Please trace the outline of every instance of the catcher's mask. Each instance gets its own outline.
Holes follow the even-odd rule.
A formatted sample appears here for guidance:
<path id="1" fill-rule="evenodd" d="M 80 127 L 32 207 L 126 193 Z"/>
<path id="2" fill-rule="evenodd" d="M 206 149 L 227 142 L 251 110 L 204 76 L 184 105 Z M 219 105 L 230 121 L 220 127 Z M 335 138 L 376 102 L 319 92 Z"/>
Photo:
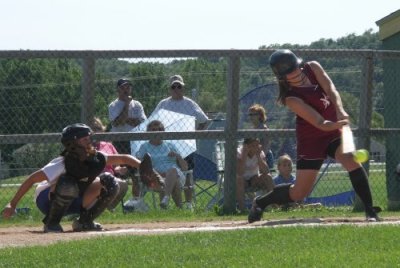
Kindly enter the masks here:
<path id="1" fill-rule="evenodd" d="M 302 59 L 298 58 L 293 52 L 287 49 L 282 49 L 284 50 L 278 50 L 276 51 L 270 56 L 269 61 L 271 67 L 275 75 L 280 79 L 284 79 L 286 75 L 294 71 L 302 63 Z"/>
<path id="2" fill-rule="evenodd" d="M 66 126 L 62 131 L 62 136 L 61 141 L 65 148 L 65 151 L 61 154 L 63 155 L 67 152 L 76 154 L 79 159 L 82 160 L 86 159 L 89 155 L 93 153 L 94 148 L 90 145 L 91 148 L 85 148 L 77 143 L 78 139 L 92 135 L 92 129 L 88 126 L 84 124 L 80 123 L 70 125 Z"/>

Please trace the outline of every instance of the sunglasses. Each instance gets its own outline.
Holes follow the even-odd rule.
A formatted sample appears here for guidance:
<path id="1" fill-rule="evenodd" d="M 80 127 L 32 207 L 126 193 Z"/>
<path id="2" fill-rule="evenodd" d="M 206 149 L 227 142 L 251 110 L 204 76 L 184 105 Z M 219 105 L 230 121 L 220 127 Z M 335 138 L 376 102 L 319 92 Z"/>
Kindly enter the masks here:
<path id="1" fill-rule="evenodd" d="M 248 116 L 258 116 L 258 113 L 249 113 Z"/>
<path id="2" fill-rule="evenodd" d="M 178 84 L 177 85 L 173 85 L 172 84 L 171 89 L 175 89 L 173 90 L 178 89 L 182 89 L 182 85 Z"/>

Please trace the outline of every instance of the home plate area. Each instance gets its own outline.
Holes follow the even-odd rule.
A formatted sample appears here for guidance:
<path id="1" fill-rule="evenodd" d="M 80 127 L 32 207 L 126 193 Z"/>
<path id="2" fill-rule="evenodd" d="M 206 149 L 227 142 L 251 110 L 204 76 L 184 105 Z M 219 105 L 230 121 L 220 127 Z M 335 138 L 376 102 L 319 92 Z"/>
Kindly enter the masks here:
<path id="1" fill-rule="evenodd" d="M 295 219 L 273 220 L 266 220 L 248 224 L 247 221 L 209 222 L 200 223 L 202 222 L 193 223 L 188 226 L 168 226 L 171 224 L 165 223 L 165 226 L 160 225 L 157 227 L 146 228 L 141 227 L 137 228 L 123 228 L 116 230 L 107 230 L 100 232 L 88 232 L 89 235 L 107 235 L 130 234 L 158 234 L 192 232 L 199 232 L 220 231 L 265 228 L 298 227 L 323 227 L 345 225 L 360 226 L 393 225 L 400 225 L 400 219 L 384 219 L 383 221 L 375 222 L 368 222 L 363 218 L 307 218 L 305 219 Z"/>

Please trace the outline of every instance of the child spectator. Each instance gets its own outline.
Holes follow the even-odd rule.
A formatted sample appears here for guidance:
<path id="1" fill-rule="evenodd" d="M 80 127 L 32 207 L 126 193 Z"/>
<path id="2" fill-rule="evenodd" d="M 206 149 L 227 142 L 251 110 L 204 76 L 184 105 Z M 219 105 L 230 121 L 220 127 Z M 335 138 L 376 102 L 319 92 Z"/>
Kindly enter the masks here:
<path id="1" fill-rule="evenodd" d="M 277 167 L 278 171 L 278 175 L 274 178 L 274 184 L 277 185 L 281 184 L 292 183 L 292 185 L 295 181 L 295 177 L 292 174 L 292 169 L 293 163 L 291 158 L 288 154 L 284 154 L 278 158 Z"/>

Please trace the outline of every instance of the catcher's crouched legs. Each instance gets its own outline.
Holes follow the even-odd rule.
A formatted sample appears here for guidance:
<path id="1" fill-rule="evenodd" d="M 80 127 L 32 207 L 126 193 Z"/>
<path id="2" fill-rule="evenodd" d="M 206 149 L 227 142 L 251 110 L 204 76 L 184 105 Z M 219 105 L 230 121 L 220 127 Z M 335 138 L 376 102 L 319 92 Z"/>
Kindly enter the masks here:
<path id="1" fill-rule="evenodd" d="M 87 231 L 99 231 L 103 230 L 102 226 L 98 223 L 94 222 L 94 219 L 98 217 L 114 200 L 118 195 L 120 188 L 119 184 L 116 178 L 111 174 L 106 172 L 107 173 L 103 173 L 99 176 L 101 185 L 102 185 L 101 191 L 96 203 L 92 207 L 88 208 L 81 208 L 80 217 L 74 221 L 72 227 L 74 232 Z"/>
<path id="2" fill-rule="evenodd" d="M 50 232 L 63 232 L 60 222 L 62 218 L 75 198 L 79 197 L 79 189 L 75 179 L 66 175 L 62 175 L 59 179 L 56 186 L 54 193 L 51 194 L 50 201 L 50 210 L 46 216 L 43 220 L 45 233 Z"/>

